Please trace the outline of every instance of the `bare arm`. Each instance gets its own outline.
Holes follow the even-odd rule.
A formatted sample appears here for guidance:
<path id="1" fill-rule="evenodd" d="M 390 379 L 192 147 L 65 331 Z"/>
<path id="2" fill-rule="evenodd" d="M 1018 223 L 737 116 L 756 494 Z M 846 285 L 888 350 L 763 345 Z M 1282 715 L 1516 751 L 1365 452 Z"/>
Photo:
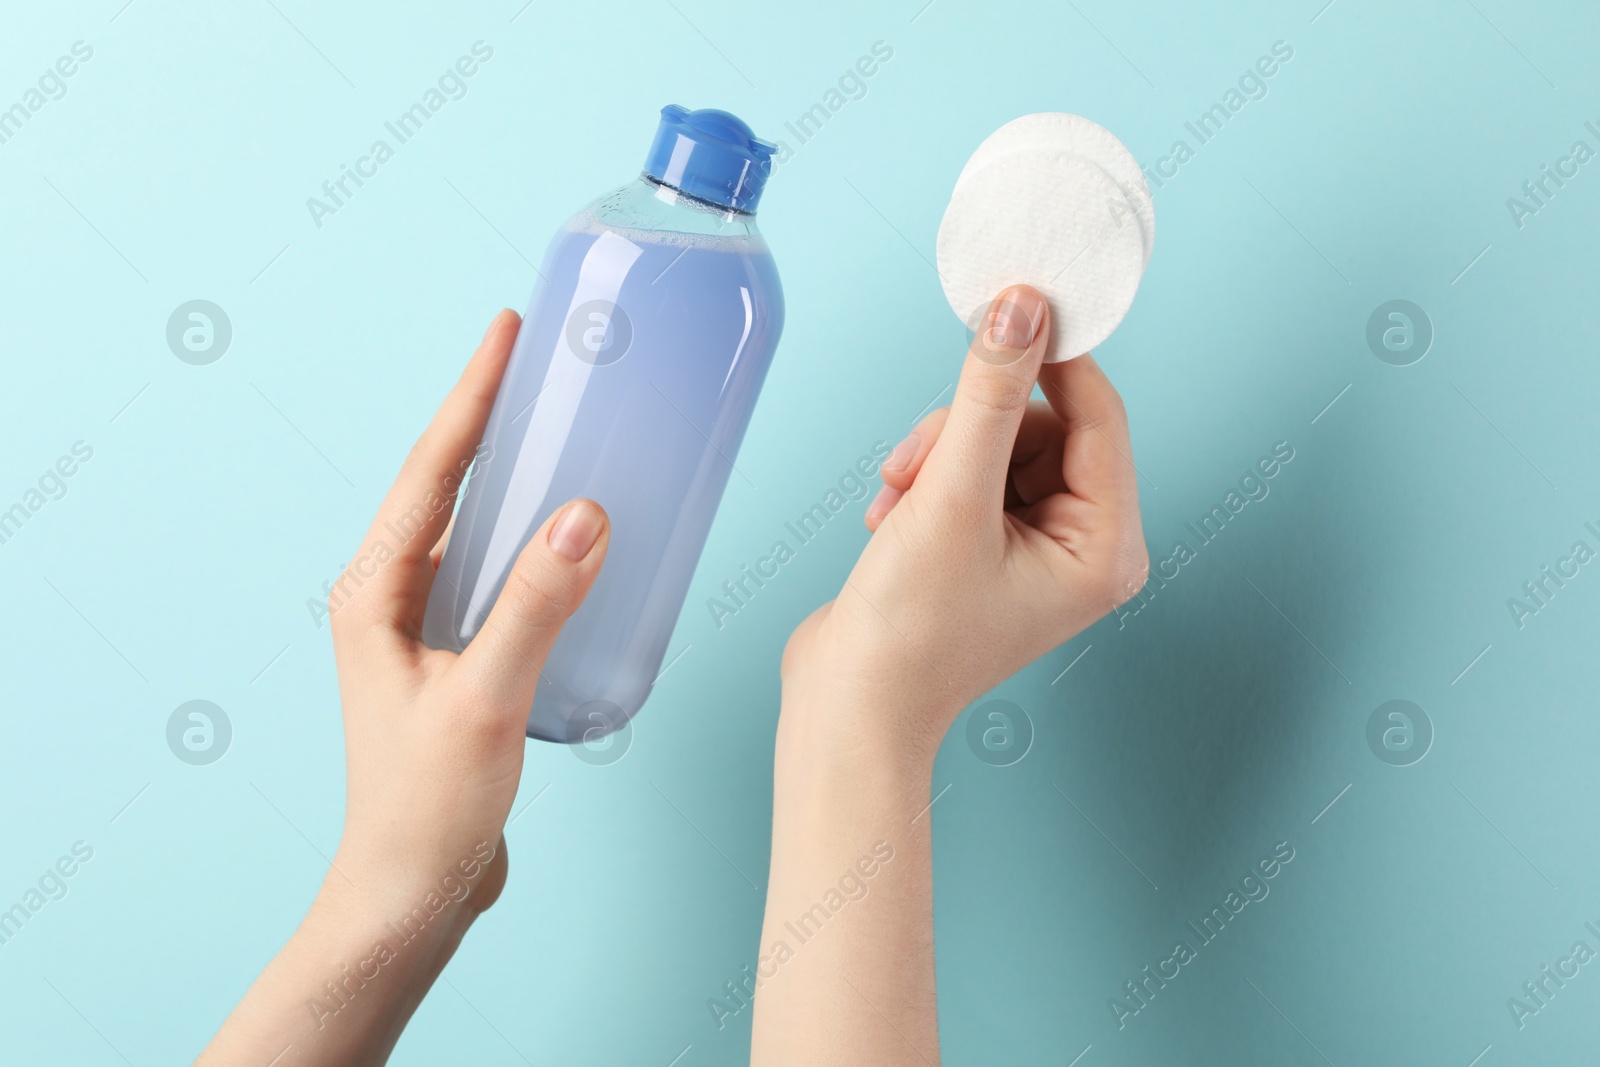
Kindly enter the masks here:
<path id="1" fill-rule="evenodd" d="M 479 913 L 495 903 L 509 869 L 502 832 L 520 781 L 526 742 L 524 728 L 539 671 L 555 638 L 598 574 L 610 536 L 606 515 L 593 501 L 573 501 L 552 515 L 519 556 L 510 580 L 470 646 L 460 655 L 423 646 L 419 634 L 454 500 L 479 442 L 520 324 L 509 310 L 497 316 L 458 383 L 411 452 L 361 546 L 330 595 L 329 608 L 345 729 L 348 802 L 340 847 L 307 918 L 234 1009 L 198 1062 L 205 1065 L 362 1065 L 384 1063 L 412 1014 Z"/>
<path id="2" fill-rule="evenodd" d="M 939 1060 L 933 941 L 930 784 L 934 756 L 949 725 L 977 697 L 1131 597 L 1143 583 L 1147 567 L 1125 416 L 1117 394 L 1090 356 L 1041 366 L 1050 335 L 1047 308 L 1032 289 L 1003 292 L 968 354 L 951 408 L 930 414 L 884 464 L 885 488 L 867 512 L 872 537 L 839 596 L 798 627 L 785 652 L 775 777 L 773 851 L 754 1024 L 753 1062 L 760 1065 L 853 1063 L 931 1065 Z M 1048 403 L 1028 402 L 1036 379 Z"/>
<path id="3" fill-rule="evenodd" d="M 855 718 L 879 713 L 854 695 L 837 692 L 791 692 L 786 686 L 780 742 L 776 759 L 772 862 L 759 961 L 754 1064 L 925 1064 L 939 1060 L 935 994 L 929 801 L 932 752 L 911 755 L 870 745 L 837 747 L 824 739 L 837 715 Z"/>

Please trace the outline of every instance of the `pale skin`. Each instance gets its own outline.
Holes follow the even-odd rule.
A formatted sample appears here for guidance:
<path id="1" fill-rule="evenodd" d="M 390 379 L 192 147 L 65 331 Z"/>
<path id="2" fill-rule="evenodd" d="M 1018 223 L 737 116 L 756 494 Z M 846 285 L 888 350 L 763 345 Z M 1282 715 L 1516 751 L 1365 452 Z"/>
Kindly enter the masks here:
<path id="1" fill-rule="evenodd" d="M 497 315 L 464 373 L 405 462 L 354 560 L 369 560 L 359 587 L 351 570 L 329 601 L 348 752 L 345 830 L 330 870 L 301 927 L 257 979 L 199 1059 L 199 1064 L 358 1065 L 384 1063 L 405 1025 L 478 914 L 495 903 L 509 870 L 502 832 L 518 787 L 525 753 L 525 722 L 541 666 L 564 620 L 576 609 L 599 571 L 610 535 L 607 517 L 593 501 L 576 500 L 552 515 L 521 554 L 503 593 L 467 651 L 460 655 L 424 647 L 419 632 L 458 482 L 480 439 L 520 324 L 513 311 Z M 426 921 L 408 942 L 387 927 L 422 906 Z M 390 531 L 418 513 L 428 516 L 419 531 L 399 546 Z M 350 971 L 358 977 L 331 1000 L 325 982 L 340 983 Z M 388 941 L 393 958 L 372 964 L 379 941 Z"/>
<path id="2" fill-rule="evenodd" d="M 952 407 L 929 415 L 883 466 L 884 489 L 866 514 L 873 536 L 838 597 L 802 623 L 786 646 L 776 755 L 772 862 L 761 954 L 786 937 L 794 950 L 777 966 L 764 962 L 754 1017 L 754 1064 L 937 1063 L 938 1043 L 933 951 L 930 783 L 933 758 L 948 726 L 971 701 L 1132 596 L 1146 569 L 1125 415 L 1116 393 L 1089 356 L 1041 368 L 1049 334 L 1047 309 L 1032 290 L 1012 289 L 996 302 L 965 363 Z M 496 316 L 462 376 L 409 456 L 329 605 L 348 749 L 346 821 L 333 865 L 301 926 L 256 980 L 198 1060 L 198 1064 L 379 1065 L 475 919 L 499 897 L 509 874 L 503 830 L 523 771 L 525 719 L 546 654 L 600 571 L 609 538 L 609 519 L 595 502 L 577 499 L 556 512 L 533 537 L 477 637 L 462 655 L 425 648 L 419 634 L 459 481 L 481 437 L 520 323 L 509 310 Z M 848 875 L 849 902 L 801 944 L 784 924 L 808 912 Z M 398 544 L 392 532 L 410 520 L 416 532 Z M 1028 403 L 1036 379 L 1049 404 Z"/>
<path id="3" fill-rule="evenodd" d="M 799 626 L 785 650 L 775 772 L 772 860 L 755 1006 L 752 1062 L 760 1064 L 933 1064 L 939 1061 L 933 934 L 930 788 L 934 756 L 950 724 L 975 699 L 1128 599 L 1143 585 L 1147 570 L 1126 416 L 1119 396 L 1090 356 L 1043 365 L 1049 337 L 1048 311 L 1035 291 L 1019 287 L 1001 294 L 967 356 L 951 408 L 931 413 L 884 463 L 884 488 L 865 516 L 873 535 L 839 594 Z M 867 894 L 842 906 L 817 929 L 796 924 L 879 841 L 891 847 L 894 857 L 863 878 Z M 1047 401 L 1029 402 L 1036 380 Z"/>

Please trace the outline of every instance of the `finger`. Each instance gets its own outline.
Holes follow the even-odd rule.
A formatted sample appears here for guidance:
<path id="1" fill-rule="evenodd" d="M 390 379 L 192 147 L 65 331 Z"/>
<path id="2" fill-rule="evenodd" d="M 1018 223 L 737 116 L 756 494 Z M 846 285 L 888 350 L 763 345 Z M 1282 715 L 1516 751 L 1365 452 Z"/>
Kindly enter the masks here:
<path id="1" fill-rule="evenodd" d="M 942 407 L 926 415 L 905 439 L 901 441 L 881 465 L 880 474 L 884 484 L 903 491 L 910 488 L 927 457 L 944 429 L 950 412 L 949 407 Z"/>
<path id="2" fill-rule="evenodd" d="M 913 483 L 945 426 L 949 412 L 948 407 L 938 409 L 923 418 L 917 426 L 891 453 L 879 470 L 884 484 L 867 509 L 864 520 L 869 531 L 874 532 Z"/>
<path id="3" fill-rule="evenodd" d="M 1045 401 L 1034 400 L 1029 403 L 1014 443 L 1006 489 L 1005 506 L 1009 508 L 1034 501 L 1051 493 L 1064 491 L 1061 470 L 1061 447 L 1064 431 L 1060 420 Z M 881 468 L 884 486 L 867 510 L 866 524 L 873 533 L 905 492 L 911 488 L 946 424 L 950 408 L 941 408 L 929 414 L 892 452 Z"/>
<path id="4" fill-rule="evenodd" d="M 1125 513 L 1108 513 L 1104 507 L 1072 494 L 1055 494 L 1013 513 L 1020 521 L 1044 534 L 1069 551 L 1084 567 L 1092 591 L 1096 582 L 1108 605 L 1125 603 L 1144 585 L 1148 569 L 1148 555 L 1137 505 Z"/>
<path id="5" fill-rule="evenodd" d="M 375 624 L 413 633 L 434 574 L 428 556 L 451 518 L 455 499 L 480 441 L 521 322 L 515 312 L 503 310 L 492 320 L 477 351 L 411 451 L 383 501 L 359 551 L 340 586 L 367 607 L 360 615 Z"/>
<path id="6" fill-rule="evenodd" d="M 1049 313 L 1043 297 L 1030 287 L 1016 286 L 1003 291 L 991 305 L 966 358 L 945 428 L 923 468 L 937 489 L 978 505 L 991 500 L 998 511 L 1004 497 L 1005 478 L 1023 415 L 1050 338 Z"/>
<path id="7" fill-rule="evenodd" d="M 596 502 L 582 498 L 564 505 L 543 524 L 519 555 L 487 619 L 455 665 L 489 702 L 518 716 L 525 716 L 531 705 L 540 669 L 563 624 L 583 601 L 600 570 L 609 541 L 609 518 Z"/>
<path id="8" fill-rule="evenodd" d="M 905 494 L 902 490 L 886 484 L 882 487 L 869 506 L 864 518 L 868 530 L 875 533 L 883 521 Z"/>
<path id="9" fill-rule="evenodd" d="M 1119 394 L 1090 354 L 1061 363 L 1047 365 L 1040 371 L 1040 385 L 1050 405 L 1062 419 L 1066 432 L 1061 471 L 1068 491 L 1075 496 L 1112 508 L 1137 507 L 1137 473 L 1132 462 L 1127 416 Z"/>
<path id="10" fill-rule="evenodd" d="M 1048 495 L 1065 491 L 1065 485 L 1061 471 L 1062 454 L 1065 430 L 1060 419 L 1044 400 L 1031 400 L 1024 415 L 1013 452 L 1006 488 L 1006 507 L 1010 508 L 1031 503 Z"/>

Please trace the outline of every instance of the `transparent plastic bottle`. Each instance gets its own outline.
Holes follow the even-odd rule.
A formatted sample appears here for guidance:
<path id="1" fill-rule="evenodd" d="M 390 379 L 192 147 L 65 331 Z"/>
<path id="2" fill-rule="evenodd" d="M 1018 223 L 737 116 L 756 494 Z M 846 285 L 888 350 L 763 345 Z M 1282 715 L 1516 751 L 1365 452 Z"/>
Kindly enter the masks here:
<path id="1" fill-rule="evenodd" d="M 565 626 L 542 669 L 527 727 L 528 736 L 567 744 L 594 740 L 621 727 L 641 708 L 658 672 L 781 332 L 784 307 L 776 268 L 753 216 L 776 149 L 727 112 L 665 107 L 641 177 L 580 211 L 552 238 L 426 608 L 423 636 L 428 646 L 460 651 L 472 640 L 497 598 L 520 551 L 554 511 L 575 496 L 593 498 L 609 512 L 612 533 L 607 558 L 586 600 Z"/>

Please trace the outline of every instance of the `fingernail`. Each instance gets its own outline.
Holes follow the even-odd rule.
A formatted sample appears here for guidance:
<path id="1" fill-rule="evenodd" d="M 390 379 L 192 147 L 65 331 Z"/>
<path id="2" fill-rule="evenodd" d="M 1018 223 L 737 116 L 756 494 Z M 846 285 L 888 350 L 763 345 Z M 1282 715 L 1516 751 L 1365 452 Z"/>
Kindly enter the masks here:
<path id="1" fill-rule="evenodd" d="M 1042 321 L 1045 306 L 1042 299 L 1030 290 L 1014 289 L 1005 293 L 991 314 L 989 333 L 990 341 L 995 347 L 1011 349 L 1026 349 L 1032 342 Z"/>
<path id="2" fill-rule="evenodd" d="M 869 523 L 879 520 L 888 514 L 903 496 L 903 491 L 889 486 L 883 486 L 870 505 L 866 514 L 866 518 Z"/>
<path id="3" fill-rule="evenodd" d="M 551 547 L 558 554 L 574 562 L 583 560 L 593 548 L 604 526 L 603 516 L 599 508 L 588 500 L 579 499 L 569 505 L 552 528 L 549 537 Z"/>
<path id="4" fill-rule="evenodd" d="M 912 433 L 905 438 L 891 453 L 882 464 L 882 470 L 892 472 L 905 469 L 910 463 L 916 453 L 920 438 L 918 434 Z"/>

